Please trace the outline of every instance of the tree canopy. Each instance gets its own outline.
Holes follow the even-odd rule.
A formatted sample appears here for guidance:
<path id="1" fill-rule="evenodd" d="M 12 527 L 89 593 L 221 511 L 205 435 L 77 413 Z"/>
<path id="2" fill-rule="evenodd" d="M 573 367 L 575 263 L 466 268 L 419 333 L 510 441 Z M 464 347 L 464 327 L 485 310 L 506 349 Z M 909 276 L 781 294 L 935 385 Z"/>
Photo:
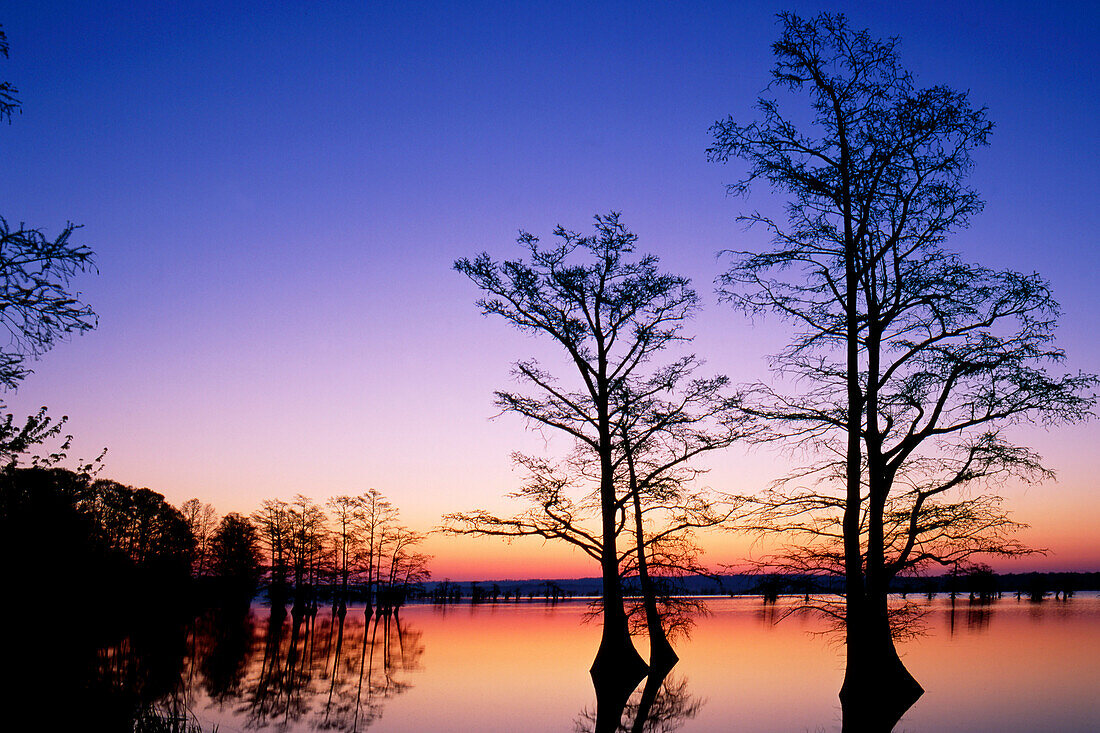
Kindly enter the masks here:
<path id="1" fill-rule="evenodd" d="M 773 247 L 755 252 L 736 252 L 720 283 L 725 297 L 748 312 L 772 312 L 794 324 L 791 344 L 774 358 L 776 375 L 790 378 L 794 388 L 757 384 L 749 410 L 772 425 L 770 438 L 793 439 L 809 450 L 815 461 L 761 500 L 760 527 L 786 532 L 792 547 L 780 563 L 803 572 L 834 572 L 845 577 L 848 668 L 844 691 L 862 698 L 854 710 L 867 710 L 866 699 L 911 700 L 921 690 L 903 668 L 890 642 L 886 596 L 893 577 L 933 564 L 954 565 L 980 554 L 1016 554 L 1024 551 L 996 496 L 979 494 L 990 481 L 1009 476 L 1030 480 L 1047 475 L 1033 451 L 1012 444 L 1008 428 L 1022 422 L 1076 422 L 1090 415 L 1096 378 L 1056 371 L 1065 354 L 1052 343 L 1058 307 L 1040 275 L 995 270 L 969 263 L 943 245 L 983 207 L 980 196 L 966 183 L 974 151 L 987 144 L 992 127 L 983 108 L 972 108 L 967 94 L 941 86 L 919 89 L 897 58 L 897 39 L 879 40 L 849 27 L 842 15 L 823 14 L 809 20 L 782 13 L 783 34 L 773 47 L 776 61 L 768 91 L 758 101 L 759 120 L 745 125 L 729 119 L 715 123 L 709 156 L 714 162 L 745 161 L 748 172 L 729 189 L 743 193 L 754 181 L 765 181 L 786 196 L 786 223 L 752 212 L 742 218 L 771 232 Z M 810 123 L 797 123 L 781 101 L 809 106 Z"/>

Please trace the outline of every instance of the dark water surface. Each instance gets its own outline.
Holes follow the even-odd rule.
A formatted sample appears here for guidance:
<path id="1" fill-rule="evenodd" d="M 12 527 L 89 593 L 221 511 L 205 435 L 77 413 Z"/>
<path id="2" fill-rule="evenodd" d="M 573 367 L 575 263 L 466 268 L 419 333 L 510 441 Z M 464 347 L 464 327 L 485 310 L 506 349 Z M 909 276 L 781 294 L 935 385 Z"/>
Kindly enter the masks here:
<path id="1" fill-rule="evenodd" d="M 405 607 L 398 618 L 366 619 L 361 609 L 351 609 L 341 627 L 326 609 L 296 625 L 289 615 L 273 621 L 268 608 L 256 606 L 246 613 L 204 617 L 185 631 L 168 665 L 179 672 L 178 684 L 164 681 L 165 671 L 136 676 L 159 680 L 149 691 L 158 710 L 182 715 L 223 733 L 248 730 L 297 731 L 590 731 L 596 702 L 587 671 L 599 641 L 599 625 L 584 622 L 586 604 L 574 601 L 548 605 L 537 603 Z M 1008 597 L 984 607 L 940 598 L 926 603 L 925 635 L 901 645 L 903 660 L 927 692 L 896 726 L 896 731 L 1100 731 L 1100 595 L 1086 592 L 1066 602 L 1049 600 L 1038 605 Z M 720 598 L 709 601 L 711 615 L 699 619 L 691 638 L 675 643 L 681 658 L 651 710 L 653 731 L 835 731 L 840 729 L 839 689 L 843 671 L 842 649 L 821 621 L 796 616 L 775 624 L 785 605 L 764 607 L 758 598 Z M 131 684 L 132 668 L 151 665 L 147 660 L 135 664 L 133 642 L 101 653 L 101 669 L 114 670 L 119 683 Z M 644 656 L 645 638 L 637 640 Z"/>

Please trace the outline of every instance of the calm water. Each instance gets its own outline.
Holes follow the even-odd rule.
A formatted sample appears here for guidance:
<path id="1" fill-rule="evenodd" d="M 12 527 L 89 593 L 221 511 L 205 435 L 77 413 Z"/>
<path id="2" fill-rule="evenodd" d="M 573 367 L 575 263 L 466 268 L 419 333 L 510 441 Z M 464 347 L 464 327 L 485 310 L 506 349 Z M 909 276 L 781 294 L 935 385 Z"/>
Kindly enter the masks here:
<path id="1" fill-rule="evenodd" d="M 399 620 L 365 620 L 360 609 L 350 610 L 341 631 L 326 611 L 294 631 L 290 617 L 271 625 L 268 609 L 258 607 L 232 621 L 206 619 L 187 632 L 180 685 L 161 704 L 162 708 L 189 709 L 208 731 L 214 723 L 221 732 L 266 729 L 278 731 L 369 730 L 373 732 L 470 731 L 590 731 L 595 701 L 587 671 L 598 643 L 598 625 L 584 622 L 585 604 L 567 601 L 553 606 L 534 603 L 440 607 L 413 605 L 402 610 Z M 901 645 L 902 658 L 927 691 L 896 727 L 896 731 L 1100 731 L 1100 596 L 1088 592 L 1065 602 L 1049 600 L 1039 605 L 1008 598 L 984 607 L 938 599 L 927 603 L 926 636 Z M 699 619 L 691 638 L 675 644 L 681 657 L 654 707 L 659 731 L 839 731 L 840 711 L 836 695 L 844 670 L 841 649 L 816 620 L 795 617 L 775 625 L 776 610 L 749 598 L 711 600 L 711 615 Z"/>

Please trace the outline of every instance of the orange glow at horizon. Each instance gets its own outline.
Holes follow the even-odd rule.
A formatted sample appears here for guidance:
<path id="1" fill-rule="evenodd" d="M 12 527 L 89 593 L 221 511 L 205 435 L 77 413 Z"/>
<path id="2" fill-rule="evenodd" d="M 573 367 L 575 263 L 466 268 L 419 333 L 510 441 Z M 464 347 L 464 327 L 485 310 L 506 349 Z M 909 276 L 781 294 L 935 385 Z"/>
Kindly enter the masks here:
<path id="1" fill-rule="evenodd" d="M 517 538 L 509 542 L 499 538 L 461 537 L 433 534 L 426 539 L 423 550 L 433 556 L 430 566 L 433 580 L 469 581 L 486 580 L 520 580 L 550 578 L 596 578 L 601 574 L 598 562 L 581 551 L 564 543 L 546 541 L 536 538 Z M 1097 542 L 1088 516 L 1066 512 L 1029 518 L 1031 526 L 1020 534 L 1020 539 L 1030 546 L 1048 552 L 1013 558 L 977 558 L 1001 574 L 1038 571 L 1093 572 L 1100 571 Z M 703 565 L 717 574 L 731 574 L 750 571 L 753 561 L 759 560 L 771 550 L 766 542 L 745 534 L 712 532 L 700 538 L 700 544 L 704 548 Z M 926 572 L 937 574 L 943 570 L 929 568 Z"/>

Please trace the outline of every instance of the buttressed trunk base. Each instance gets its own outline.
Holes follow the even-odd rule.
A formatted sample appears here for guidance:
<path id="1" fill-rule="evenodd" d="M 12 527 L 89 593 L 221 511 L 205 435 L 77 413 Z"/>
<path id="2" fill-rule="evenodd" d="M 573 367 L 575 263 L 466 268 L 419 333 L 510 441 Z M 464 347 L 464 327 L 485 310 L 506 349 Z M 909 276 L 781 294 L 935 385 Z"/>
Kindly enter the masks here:
<path id="1" fill-rule="evenodd" d="M 887 619 L 881 617 L 871 624 L 874 628 L 848 628 L 846 672 L 840 695 L 844 733 L 889 733 L 907 710 L 920 698 L 924 690 L 906 668 L 898 655 L 891 636 Z"/>

